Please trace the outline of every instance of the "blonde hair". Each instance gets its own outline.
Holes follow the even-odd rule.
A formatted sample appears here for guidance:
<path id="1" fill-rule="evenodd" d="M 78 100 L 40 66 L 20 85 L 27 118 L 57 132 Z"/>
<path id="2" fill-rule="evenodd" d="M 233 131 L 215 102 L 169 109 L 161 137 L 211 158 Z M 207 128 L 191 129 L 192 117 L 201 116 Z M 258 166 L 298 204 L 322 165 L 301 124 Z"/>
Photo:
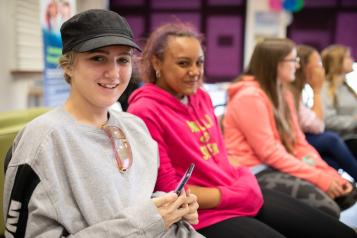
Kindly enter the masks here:
<path id="1" fill-rule="evenodd" d="M 59 59 L 59 66 L 60 68 L 64 69 L 69 66 L 73 66 L 77 53 L 73 51 L 71 51 L 61 55 L 61 57 Z M 64 75 L 65 81 L 69 84 L 71 84 L 71 77 L 65 72 L 64 71 Z"/>
<path id="2" fill-rule="evenodd" d="M 329 84 L 328 89 L 328 95 L 332 100 L 334 106 L 336 103 L 336 96 L 337 82 L 340 75 L 344 73 L 343 63 L 345 57 L 350 50 L 349 48 L 343 45 L 336 44 L 328 47 L 323 50 L 321 54 L 322 58 L 322 62 L 325 70 L 326 75 L 326 79 Z"/>

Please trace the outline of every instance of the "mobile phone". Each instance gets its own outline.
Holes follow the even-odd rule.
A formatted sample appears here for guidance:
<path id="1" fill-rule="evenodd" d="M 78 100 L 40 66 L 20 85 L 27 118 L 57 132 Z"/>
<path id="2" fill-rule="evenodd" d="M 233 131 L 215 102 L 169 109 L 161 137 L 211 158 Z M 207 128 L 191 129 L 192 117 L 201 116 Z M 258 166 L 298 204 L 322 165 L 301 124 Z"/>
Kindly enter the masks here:
<path id="1" fill-rule="evenodd" d="M 181 179 L 175 190 L 175 192 L 177 195 L 181 195 L 180 194 L 183 188 L 188 181 L 190 177 L 195 166 L 195 165 L 196 164 L 192 163 L 187 170 L 184 175 Z"/>

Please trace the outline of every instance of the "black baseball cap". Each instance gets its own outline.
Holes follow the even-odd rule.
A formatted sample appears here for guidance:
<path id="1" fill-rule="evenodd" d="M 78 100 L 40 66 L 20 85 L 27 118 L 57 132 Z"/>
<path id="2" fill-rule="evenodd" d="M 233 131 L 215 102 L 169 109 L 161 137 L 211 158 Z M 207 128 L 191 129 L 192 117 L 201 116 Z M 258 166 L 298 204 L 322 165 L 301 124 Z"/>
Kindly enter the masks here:
<path id="1" fill-rule="evenodd" d="M 129 46 L 138 50 L 141 51 L 140 47 L 133 41 L 133 34 L 131 29 L 125 18 L 122 17 L 115 12 L 102 9 L 91 9 L 75 15 L 63 23 L 60 30 L 61 34 L 63 47 L 62 50 L 62 55 L 72 50 L 79 52 L 84 52 L 111 45 L 122 45 Z"/>

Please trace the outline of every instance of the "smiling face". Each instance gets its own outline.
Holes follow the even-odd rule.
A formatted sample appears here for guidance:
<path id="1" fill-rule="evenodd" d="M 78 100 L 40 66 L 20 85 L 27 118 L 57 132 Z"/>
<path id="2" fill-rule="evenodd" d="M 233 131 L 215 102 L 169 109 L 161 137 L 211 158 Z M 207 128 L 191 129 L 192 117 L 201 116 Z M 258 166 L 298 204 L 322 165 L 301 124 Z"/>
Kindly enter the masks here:
<path id="1" fill-rule="evenodd" d="M 299 64 L 297 56 L 297 52 L 295 48 L 282 60 L 282 61 L 278 63 L 277 76 L 279 81 L 282 82 L 291 82 L 295 80 L 295 74 L 296 70 L 299 66 Z"/>
<path id="2" fill-rule="evenodd" d="M 64 68 L 65 73 L 71 77 L 71 90 L 68 102 L 76 106 L 79 110 L 83 110 L 87 109 L 89 111 L 96 110 L 100 110 L 104 111 L 116 101 L 126 88 L 131 76 L 132 70 L 132 51 L 130 47 L 124 46 L 110 46 L 82 53 L 77 53 L 73 65 L 69 65 Z"/>
<path id="3" fill-rule="evenodd" d="M 167 41 L 167 44 L 164 51 L 162 59 L 154 57 L 152 61 L 155 71 L 161 73 L 156 82 L 157 86 L 167 91 L 179 99 L 185 96 L 191 95 L 195 93 L 202 83 L 204 68 L 204 54 L 199 40 L 194 37 L 178 37 L 170 36 Z"/>

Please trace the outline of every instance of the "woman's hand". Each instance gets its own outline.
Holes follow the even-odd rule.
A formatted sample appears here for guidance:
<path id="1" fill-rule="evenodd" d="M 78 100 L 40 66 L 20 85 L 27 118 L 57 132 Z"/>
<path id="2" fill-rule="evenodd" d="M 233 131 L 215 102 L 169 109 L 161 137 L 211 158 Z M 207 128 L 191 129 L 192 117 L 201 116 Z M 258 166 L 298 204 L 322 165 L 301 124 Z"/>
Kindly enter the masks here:
<path id="1" fill-rule="evenodd" d="M 326 193 L 333 199 L 336 199 L 334 198 L 339 197 L 343 195 L 344 194 L 344 190 L 342 185 L 340 185 L 340 183 L 336 180 L 334 179 L 331 183 Z"/>
<path id="2" fill-rule="evenodd" d="M 173 224 L 179 221 L 186 215 L 189 213 L 190 209 L 187 203 L 186 195 L 184 194 L 178 197 L 177 194 L 173 193 L 168 193 L 162 196 L 155 198 L 152 199 L 164 221 L 166 231 L 172 224 Z"/>
<path id="3" fill-rule="evenodd" d="M 189 209 L 189 211 L 183 218 L 184 220 L 191 224 L 198 224 L 198 213 L 197 211 L 199 207 L 199 205 L 197 201 L 197 196 L 193 194 L 191 194 L 189 188 L 186 193 L 186 203 Z"/>
<path id="4" fill-rule="evenodd" d="M 311 67 L 307 69 L 307 81 L 314 91 L 319 92 L 320 92 L 321 89 L 323 85 L 325 78 L 325 72 L 323 67 L 318 67 L 314 66 L 316 67 Z"/>

